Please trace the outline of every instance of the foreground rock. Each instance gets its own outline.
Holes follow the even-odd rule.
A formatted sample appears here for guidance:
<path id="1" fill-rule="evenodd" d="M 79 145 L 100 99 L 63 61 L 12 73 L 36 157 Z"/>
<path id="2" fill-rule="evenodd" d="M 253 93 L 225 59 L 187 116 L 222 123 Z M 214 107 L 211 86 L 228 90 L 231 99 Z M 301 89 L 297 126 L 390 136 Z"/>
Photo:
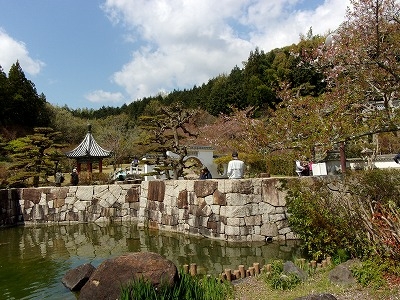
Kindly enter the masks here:
<path id="1" fill-rule="evenodd" d="M 136 279 L 142 278 L 151 282 L 153 286 L 157 287 L 161 284 L 166 284 L 173 286 L 179 279 L 178 271 L 174 263 L 158 254 L 150 252 L 131 253 L 104 261 L 93 273 L 86 284 L 82 288 L 79 295 L 79 300 L 106 299 L 114 300 L 119 298 L 121 290 L 121 286 L 124 286 Z"/>
<path id="2" fill-rule="evenodd" d="M 360 263 L 360 261 L 356 259 L 352 259 L 354 260 L 349 260 L 341 264 L 337 265 L 334 269 L 330 271 L 329 275 L 329 279 L 332 283 L 337 284 L 346 285 L 350 285 L 356 283 L 356 280 L 353 275 L 351 271 L 351 268 L 356 265 Z"/>
<path id="3" fill-rule="evenodd" d="M 65 276 L 62 279 L 62 283 L 68 288 L 72 291 L 79 291 L 86 283 L 89 279 L 92 274 L 95 270 L 94 266 L 90 264 L 83 264 L 85 265 L 78 266 L 78 267 L 67 272 Z"/>
<path id="4" fill-rule="evenodd" d="M 337 300 L 337 298 L 331 294 L 327 294 L 327 293 L 325 294 L 315 294 L 301 297 L 294 299 L 297 300 Z"/>
<path id="5" fill-rule="evenodd" d="M 286 274 L 293 274 L 295 275 L 303 281 L 307 279 L 307 274 L 301 269 L 297 266 L 291 261 L 288 261 L 284 263 L 283 269 L 283 273 Z"/>

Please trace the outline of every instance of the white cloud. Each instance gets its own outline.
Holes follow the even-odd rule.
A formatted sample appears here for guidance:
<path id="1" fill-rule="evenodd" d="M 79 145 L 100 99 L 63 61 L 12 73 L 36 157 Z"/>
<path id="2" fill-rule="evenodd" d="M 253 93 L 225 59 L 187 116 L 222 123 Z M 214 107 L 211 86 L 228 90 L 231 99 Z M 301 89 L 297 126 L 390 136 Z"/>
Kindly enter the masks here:
<path id="1" fill-rule="evenodd" d="M 274 48 L 286 46 L 299 41 L 299 34 L 306 34 L 311 26 L 314 34 L 326 34 L 328 30 L 334 30 L 343 21 L 346 8 L 349 4 L 350 0 L 325 0 L 314 10 L 298 9 L 309 0 L 218 0 L 106 0 L 102 7 L 114 24 L 123 24 L 128 31 L 133 48 L 140 44 L 140 49 L 133 50 L 131 58 L 113 77 L 114 82 L 123 87 L 133 100 L 156 94 L 162 91 L 170 91 L 177 87 L 181 89 L 190 88 L 195 84 L 199 85 L 220 74 L 229 72 L 236 65 L 242 67 L 241 62 L 247 60 L 249 53 L 257 47 L 267 52 Z"/>
<path id="2" fill-rule="evenodd" d="M 117 103 L 122 103 L 124 100 L 124 96 L 120 93 L 113 93 L 101 90 L 95 90 L 85 95 L 85 98 L 89 101 L 95 103 L 108 103 L 110 102 L 114 104 Z"/>
<path id="3" fill-rule="evenodd" d="M 0 28 L 0 65 L 3 69 L 3 71 L 7 73 L 13 64 L 18 60 L 23 70 L 27 73 L 31 75 L 35 75 L 39 73 L 45 65 L 45 63 L 39 60 L 31 58 L 25 44 L 23 42 L 17 41 L 8 35 L 4 29 Z"/>

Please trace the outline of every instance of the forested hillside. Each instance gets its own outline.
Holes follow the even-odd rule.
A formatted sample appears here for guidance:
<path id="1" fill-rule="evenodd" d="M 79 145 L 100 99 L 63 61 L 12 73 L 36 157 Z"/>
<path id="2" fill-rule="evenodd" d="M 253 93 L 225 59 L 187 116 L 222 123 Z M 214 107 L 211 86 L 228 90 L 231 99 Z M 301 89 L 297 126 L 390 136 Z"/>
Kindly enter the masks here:
<path id="1" fill-rule="evenodd" d="M 17 151 L 19 143 L 9 143 L 26 134 L 33 134 L 34 127 L 48 127 L 62 134 L 59 142 L 67 145 L 64 150 L 69 150 L 76 146 L 85 135 L 88 122 L 92 124 L 93 133 L 99 143 L 114 154 L 109 163 L 116 165 L 128 161 L 133 157 L 153 153 L 164 156 L 168 147 L 184 155 L 187 147 L 191 145 L 206 145 L 214 147 L 216 153 L 222 156 L 221 161 L 227 160 L 232 149 L 238 150 L 250 168 L 250 176 L 265 171 L 275 174 L 289 174 L 293 172 L 291 164 L 295 158 L 304 157 L 317 161 L 324 159 L 328 151 L 341 149 L 348 157 L 360 157 L 367 149 L 373 159 L 377 154 L 398 152 L 400 147 L 397 137 L 400 121 L 399 107 L 400 69 L 398 49 L 400 49 L 400 22 L 398 18 L 399 5 L 391 1 L 365 1 L 355 1 L 354 9 L 348 12 L 346 21 L 333 33 L 326 36 L 314 36 L 311 29 L 306 35 L 300 37 L 299 43 L 267 52 L 257 48 L 252 51 L 246 61 L 233 67 L 229 74 L 222 74 L 201 85 L 188 89 L 171 91 L 168 95 L 149 96 L 120 107 L 103 107 L 97 110 L 84 108 L 73 110 L 67 107 L 56 107 L 49 104 L 44 95 L 38 95 L 32 82 L 26 78 L 18 62 L 12 66 L 7 76 L 4 72 L 0 72 L 1 132 L 3 160 L 11 160 L 10 153 Z M 173 166 L 174 162 L 166 160 L 165 168 L 177 168 L 183 166 Z"/>

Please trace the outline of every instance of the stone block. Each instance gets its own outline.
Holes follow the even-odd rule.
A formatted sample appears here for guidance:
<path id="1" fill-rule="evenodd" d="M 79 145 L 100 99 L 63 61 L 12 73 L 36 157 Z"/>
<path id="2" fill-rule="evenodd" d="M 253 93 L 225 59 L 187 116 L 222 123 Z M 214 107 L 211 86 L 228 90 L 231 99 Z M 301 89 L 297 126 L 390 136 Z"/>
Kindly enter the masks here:
<path id="1" fill-rule="evenodd" d="M 281 235 L 285 235 L 291 232 L 291 229 L 288 227 L 284 227 L 278 230 L 280 236 Z"/>
<path id="2" fill-rule="evenodd" d="M 210 205 L 211 209 L 213 214 L 219 215 L 220 213 L 220 205 Z"/>
<path id="3" fill-rule="evenodd" d="M 141 189 L 140 186 L 133 186 L 126 192 L 125 201 L 130 203 L 135 202 L 139 202 L 140 197 L 140 193 Z"/>
<path id="4" fill-rule="evenodd" d="M 240 235 L 240 231 L 239 227 L 235 226 L 231 226 L 227 225 L 225 227 L 225 234 L 229 236 L 238 236 Z"/>
<path id="5" fill-rule="evenodd" d="M 273 223 L 266 223 L 262 225 L 261 226 L 261 232 L 260 230 L 261 235 L 268 237 L 273 237 L 278 236 L 279 232 L 278 231 L 277 225 Z"/>
<path id="6" fill-rule="evenodd" d="M 262 202 L 258 204 L 259 209 L 259 213 L 263 215 L 275 214 L 276 213 L 278 208 L 270 204 L 265 202 Z"/>
<path id="7" fill-rule="evenodd" d="M 274 206 L 285 206 L 286 204 L 286 200 L 285 198 L 287 193 L 283 191 L 280 190 L 281 184 L 280 180 L 275 178 L 270 178 L 272 179 L 264 180 L 262 183 L 262 193 L 263 201 L 269 203 Z"/>
<path id="8" fill-rule="evenodd" d="M 245 217 L 250 215 L 250 207 L 248 206 L 228 206 L 226 207 L 225 216 L 228 217 L 232 217 L 230 218 L 239 217 Z"/>
<path id="9" fill-rule="evenodd" d="M 50 208 L 54 208 L 54 201 L 52 200 L 47 202 L 47 207 Z"/>
<path id="10" fill-rule="evenodd" d="M 261 215 L 253 215 L 245 217 L 244 218 L 244 222 L 246 226 L 253 226 L 258 225 L 259 227 L 262 223 L 262 220 Z"/>
<path id="11" fill-rule="evenodd" d="M 53 203 L 53 207 L 55 208 L 59 208 L 65 205 L 65 199 L 61 198 L 58 198 L 54 200 Z"/>
<path id="12" fill-rule="evenodd" d="M 199 197 L 205 197 L 211 195 L 213 195 L 214 191 L 217 189 L 218 185 L 218 184 L 216 181 L 212 180 L 198 180 L 194 181 L 194 191 L 196 196 Z"/>
<path id="13" fill-rule="evenodd" d="M 291 232 L 286 233 L 285 235 L 285 239 L 288 240 L 300 240 L 300 237 L 295 233 L 291 231 Z"/>
<path id="14" fill-rule="evenodd" d="M 226 225 L 229 226 L 239 227 L 240 226 L 244 226 L 245 224 L 244 218 L 233 218 L 227 217 L 226 220 Z"/>
<path id="15" fill-rule="evenodd" d="M 148 186 L 148 193 L 147 198 L 148 200 L 159 201 L 163 201 L 165 194 L 165 183 L 164 181 L 160 181 L 157 180 L 153 181 L 149 181 Z"/>
<path id="16" fill-rule="evenodd" d="M 41 189 L 30 188 L 28 189 L 23 189 L 22 195 L 22 199 L 23 199 L 26 201 L 30 201 L 35 204 L 38 204 L 41 198 L 41 196 L 40 198 L 42 192 Z"/>
<path id="17" fill-rule="evenodd" d="M 188 194 L 187 190 L 181 190 L 180 192 L 179 190 L 177 201 L 177 207 L 181 209 L 186 208 L 188 208 L 189 203 L 188 202 Z"/>
<path id="18" fill-rule="evenodd" d="M 79 211 L 86 210 L 87 206 L 91 203 L 87 201 L 76 201 L 74 205 L 74 206 L 78 212 Z"/>
<path id="19" fill-rule="evenodd" d="M 213 204 L 220 205 L 226 205 L 226 194 L 222 193 L 218 190 L 215 190 L 213 194 Z"/>
<path id="20" fill-rule="evenodd" d="M 232 188 L 231 192 L 233 193 L 244 194 L 254 194 L 253 181 L 251 180 L 246 179 L 242 179 L 236 180 L 238 179 L 234 180 L 230 180 L 232 181 Z"/>
<path id="21" fill-rule="evenodd" d="M 59 187 L 55 188 L 52 188 L 50 194 L 52 199 L 65 199 L 67 196 L 69 189 L 68 187 Z"/>
<path id="22" fill-rule="evenodd" d="M 226 194 L 226 205 L 231 206 L 241 206 L 246 204 L 246 200 L 244 196 L 244 195 L 236 193 L 230 193 Z"/>
<path id="23" fill-rule="evenodd" d="M 213 195 L 209 195 L 205 197 L 204 198 L 204 199 L 207 205 L 212 205 L 214 201 L 214 197 Z"/>
<path id="24" fill-rule="evenodd" d="M 92 200 L 94 194 L 94 190 L 93 186 L 79 186 L 76 192 L 75 196 L 80 200 L 82 200 L 87 201 Z"/>
<path id="25" fill-rule="evenodd" d="M 255 203 L 252 203 L 247 205 L 249 208 L 249 214 L 252 215 L 260 215 L 259 210 L 259 204 Z"/>
<path id="26" fill-rule="evenodd" d="M 210 205 L 205 205 L 201 210 L 201 215 L 204 216 L 209 216 L 213 213 Z"/>
<path id="27" fill-rule="evenodd" d="M 287 219 L 285 214 L 270 214 L 269 219 L 270 217 L 270 221 L 275 222 L 276 222 L 280 221 L 285 220 Z"/>
<path id="28" fill-rule="evenodd" d="M 102 193 L 109 190 L 109 185 L 97 185 L 93 187 L 94 191 L 93 190 L 94 195 L 96 195 L 100 193 Z"/>
<path id="29" fill-rule="evenodd" d="M 258 234 L 253 234 L 251 237 L 251 241 L 254 242 L 258 242 L 265 241 L 265 236 Z"/>

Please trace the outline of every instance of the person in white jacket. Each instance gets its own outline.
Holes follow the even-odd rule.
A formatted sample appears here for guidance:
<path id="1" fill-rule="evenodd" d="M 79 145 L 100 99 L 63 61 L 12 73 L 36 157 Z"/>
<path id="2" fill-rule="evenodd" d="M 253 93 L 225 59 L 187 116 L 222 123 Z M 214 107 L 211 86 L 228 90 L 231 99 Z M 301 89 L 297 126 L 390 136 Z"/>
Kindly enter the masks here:
<path id="1" fill-rule="evenodd" d="M 243 178 L 245 165 L 244 162 L 238 159 L 238 154 L 236 151 L 232 153 L 232 159 L 228 164 L 227 174 L 229 179 L 239 179 Z"/>
<path id="2" fill-rule="evenodd" d="M 304 171 L 305 168 L 302 166 L 300 160 L 296 160 L 295 165 L 296 163 L 296 173 L 299 175 L 297 176 L 301 176 L 303 171 Z"/>

